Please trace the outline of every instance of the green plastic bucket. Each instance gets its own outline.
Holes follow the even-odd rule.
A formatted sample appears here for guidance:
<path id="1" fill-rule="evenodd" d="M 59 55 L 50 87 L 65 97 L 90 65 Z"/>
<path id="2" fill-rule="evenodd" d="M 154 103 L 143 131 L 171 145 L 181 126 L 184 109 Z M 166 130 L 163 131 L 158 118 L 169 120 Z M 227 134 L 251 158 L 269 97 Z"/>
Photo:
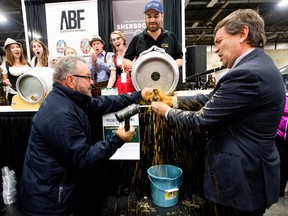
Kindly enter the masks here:
<path id="1" fill-rule="evenodd" d="M 165 165 L 157 165 L 150 167 L 147 171 L 151 184 L 151 192 L 152 202 L 156 205 L 162 207 L 171 207 L 177 204 L 179 199 L 179 188 L 181 184 L 182 175 L 183 171 L 178 167 L 171 165 L 167 165 L 163 164 Z"/>

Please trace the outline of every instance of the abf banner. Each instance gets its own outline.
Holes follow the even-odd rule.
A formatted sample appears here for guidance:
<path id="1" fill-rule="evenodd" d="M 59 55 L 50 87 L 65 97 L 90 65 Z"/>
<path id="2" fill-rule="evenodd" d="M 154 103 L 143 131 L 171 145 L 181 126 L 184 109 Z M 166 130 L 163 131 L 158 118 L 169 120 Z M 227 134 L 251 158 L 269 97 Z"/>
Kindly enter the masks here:
<path id="1" fill-rule="evenodd" d="M 78 55 L 83 56 L 89 55 L 91 47 L 90 47 L 89 43 L 91 39 L 94 34 L 98 34 L 98 18 L 97 1 L 77 1 L 75 2 L 71 2 L 53 3 L 45 4 L 46 13 L 47 31 L 48 48 L 52 55 L 57 56 L 62 56 L 64 51 L 64 47 L 71 47 L 75 49 Z"/>

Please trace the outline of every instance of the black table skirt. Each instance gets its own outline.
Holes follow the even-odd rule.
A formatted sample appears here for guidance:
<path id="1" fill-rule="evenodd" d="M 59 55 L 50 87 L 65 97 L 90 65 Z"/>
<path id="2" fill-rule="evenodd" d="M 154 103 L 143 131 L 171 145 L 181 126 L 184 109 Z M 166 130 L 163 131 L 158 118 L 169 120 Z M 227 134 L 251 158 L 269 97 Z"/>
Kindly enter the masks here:
<path id="1" fill-rule="evenodd" d="M 33 117 L 36 112 L 0 112 L 0 167 L 8 166 L 12 170 L 16 173 L 17 178 L 21 177 L 23 161 L 29 137 Z"/>
<path id="2" fill-rule="evenodd" d="M 202 198 L 202 185 L 204 161 L 205 135 L 190 131 L 185 131 L 169 127 L 164 119 L 158 120 L 154 113 L 147 113 L 147 109 L 139 113 L 141 145 L 141 159 L 138 161 L 108 161 L 105 165 L 101 164 L 88 181 L 89 185 L 94 185 L 94 188 L 88 187 L 87 189 L 90 193 L 89 199 L 95 199 L 95 194 L 103 194 L 103 196 L 127 196 L 133 194 L 139 198 L 146 196 L 150 197 L 150 181 L 147 174 L 148 167 L 157 164 L 171 164 L 179 167 L 183 170 L 182 183 L 180 189 L 180 196 L 184 199 L 194 194 Z M 28 142 L 33 117 L 36 112 L 0 112 L 0 167 L 6 166 L 15 171 L 18 181 L 21 176 L 24 157 Z M 92 125 L 92 131 L 98 126 Z M 99 131 L 99 125 L 95 130 Z M 158 126 L 155 122 L 159 122 Z"/>

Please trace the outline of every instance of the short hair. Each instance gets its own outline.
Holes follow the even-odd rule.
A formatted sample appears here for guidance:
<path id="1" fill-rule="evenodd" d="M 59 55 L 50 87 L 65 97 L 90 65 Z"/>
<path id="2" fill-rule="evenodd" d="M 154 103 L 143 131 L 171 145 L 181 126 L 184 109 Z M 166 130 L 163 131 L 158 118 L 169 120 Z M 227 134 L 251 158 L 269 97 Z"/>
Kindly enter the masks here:
<path id="1" fill-rule="evenodd" d="M 81 57 L 76 55 L 67 55 L 60 58 L 55 65 L 54 70 L 53 77 L 53 81 L 60 81 L 60 82 L 65 80 L 67 74 L 79 74 L 77 63 L 79 61 L 84 62 L 86 65 L 86 61 Z"/>
<path id="2" fill-rule="evenodd" d="M 234 35 L 238 33 L 242 30 L 245 25 L 249 28 L 249 31 L 247 43 L 254 47 L 258 47 L 263 48 L 266 42 L 265 28 L 265 24 L 263 18 L 255 11 L 251 9 L 238 9 L 227 16 L 217 24 L 214 30 L 214 37 L 219 29 L 223 27 L 225 28 L 225 31 L 229 34 Z"/>

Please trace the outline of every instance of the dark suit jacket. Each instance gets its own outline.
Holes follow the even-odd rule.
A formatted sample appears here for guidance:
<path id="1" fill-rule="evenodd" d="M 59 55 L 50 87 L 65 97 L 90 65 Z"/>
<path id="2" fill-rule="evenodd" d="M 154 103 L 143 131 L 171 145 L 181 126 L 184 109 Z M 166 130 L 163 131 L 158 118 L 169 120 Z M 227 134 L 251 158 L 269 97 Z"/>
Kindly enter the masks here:
<path id="1" fill-rule="evenodd" d="M 198 112 L 188 111 L 184 111 L 172 109 L 168 114 L 168 119 L 170 123 L 190 129 L 197 127 L 208 129 L 209 139 L 207 145 L 205 174 L 204 179 L 204 192 L 206 197 L 211 200 L 222 205 L 231 206 L 241 210 L 250 211 L 257 209 L 268 207 L 278 201 L 279 181 L 279 166 L 280 162 L 279 155 L 274 143 L 276 132 L 285 104 L 285 93 L 283 80 L 279 71 L 269 56 L 266 55 L 262 49 L 256 48 L 246 56 L 233 68 L 229 71 L 220 79 L 215 88 L 210 94 L 204 95 L 178 97 L 179 108 L 188 107 L 192 110 L 195 102 L 205 104 Z"/>

